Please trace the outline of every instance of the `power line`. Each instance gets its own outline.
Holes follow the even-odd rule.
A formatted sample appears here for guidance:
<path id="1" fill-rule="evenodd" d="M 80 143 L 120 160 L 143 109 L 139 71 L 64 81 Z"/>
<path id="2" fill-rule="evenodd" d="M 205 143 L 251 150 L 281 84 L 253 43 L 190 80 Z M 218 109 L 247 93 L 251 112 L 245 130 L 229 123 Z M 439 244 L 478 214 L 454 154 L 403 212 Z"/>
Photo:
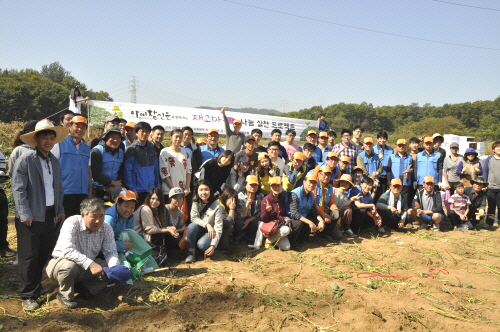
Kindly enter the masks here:
<path id="1" fill-rule="evenodd" d="M 458 6 L 460 6 L 472 8 L 485 10 L 496 11 L 500 11 L 500 9 L 491 8 L 475 6 L 462 4 L 450 2 L 449 1 L 437 0 L 430 0 L 432 1 L 444 3 L 453 5 Z"/>
<path id="2" fill-rule="evenodd" d="M 411 36 L 376 30 L 354 26 L 320 19 L 313 18 L 301 15 L 294 14 L 257 6 L 246 4 L 240 3 L 235 1 L 225 0 L 221 0 L 223 1 L 234 4 L 261 10 L 289 16 L 303 19 L 313 21 L 344 27 L 364 31 L 381 34 L 403 38 L 422 41 L 442 44 L 463 47 L 488 50 L 500 51 L 500 48 L 494 48 L 462 44 L 442 41 Z"/>
<path id="3" fill-rule="evenodd" d="M 129 86 L 131 94 L 131 103 L 136 103 L 137 101 L 136 94 L 137 96 L 137 87 L 136 76 L 131 76 L 132 78 L 132 80 L 128 81 L 132 84 L 130 85 Z"/>

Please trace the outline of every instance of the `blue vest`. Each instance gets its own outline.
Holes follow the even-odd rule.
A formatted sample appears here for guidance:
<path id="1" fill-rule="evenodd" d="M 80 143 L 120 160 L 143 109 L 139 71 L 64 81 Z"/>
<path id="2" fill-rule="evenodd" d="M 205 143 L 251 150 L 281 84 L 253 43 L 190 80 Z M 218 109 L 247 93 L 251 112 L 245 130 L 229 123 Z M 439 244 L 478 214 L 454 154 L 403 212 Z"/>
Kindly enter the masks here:
<path id="1" fill-rule="evenodd" d="M 71 135 L 68 135 L 66 139 L 59 143 L 60 155 L 59 161 L 61 168 L 61 175 L 63 186 L 64 194 L 88 194 L 89 190 L 89 171 L 88 171 L 90 155 L 90 146 L 86 143 L 82 141 L 78 149 L 77 149 L 75 144 Z"/>
<path id="2" fill-rule="evenodd" d="M 330 206 L 328 206 L 328 204 L 333 194 L 333 187 L 329 184 L 328 183 L 327 188 L 327 189 L 325 193 L 325 204 L 323 208 L 326 214 L 330 212 Z M 323 191 L 323 190 L 319 181 L 316 187 L 316 201 L 315 203 L 319 206 L 322 199 Z"/>
<path id="3" fill-rule="evenodd" d="M 298 196 L 299 202 L 299 212 L 301 216 L 306 217 L 309 213 L 315 203 L 314 196 L 315 195 L 311 192 L 306 196 L 304 195 L 304 191 L 303 186 L 301 186 L 291 191 L 294 193 Z"/>
<path id="4" fill-rule="evenodd" d="M 435 151 L 434 150 L 431 154 L 427 154 L 425 150 L 417 154 L 417 177 L 418 185 L 423 185 L 423 181 L 426 176 L 432 176 L 434 179 L 436 186 L 439 181 L 438 164 L 441 154 Z"/>
<path id="5" fill-rule="evenodd" d="M 395 153 L 390 156 L 391 167 L 390 168 L 391 172 L 390 176 L 391 180 L 394 178 L 400 178 L 404 186 L 412 186 L 412 180 L 411 173 L 405 173 L 409 175 L 408 176 L 408 181 L 404 181 L 405 174 L 404 171 L 406 171 L 413 161 L 412 156 L 406 153 L 401 158 L 398 153 Z"/>
<path id="6" fill-rule="evenodd" d="M 378 169 L 380 161 L 378 155 L 373 152 L 373 154 L 371 158 L 369 158 L 365 150 L 359 154 L 362 158 L 363 161 L 365 165 L 365 168 L 369 174 L 369 176 Z"/>
<path id="7" fill-rule="evenodd" d="M 394 152 L 393 148 L 390 147 L 386 145 L 384 149 L 383 148 L 384 155 L 382 160 L 381 161 L 383 166 L 382 171 L 380 174 L 382 176 L 387 176 L 388 166 L 388 162 L 390 157 Z M 377 143 L 373 148 L 374 154 L 378 155 L 380 151 L 380 147 Z"/>
<path id="8" fill-rule="evenodd" d="M 117 149 L 114 154 L 110 151 L 106 150 L 104 146 L 99 143 L 95 148 L 99 150 L 101 154 L 102 158 L 102 174 L 111 180 L 116 181 L 118 177 L 118 175 L 120 168 L 123 163 L 124 159 L 124 153 L 122 149 Z M 93 184 L 100 189 L 104 189 L 103 185 L 93 179 Z"/>

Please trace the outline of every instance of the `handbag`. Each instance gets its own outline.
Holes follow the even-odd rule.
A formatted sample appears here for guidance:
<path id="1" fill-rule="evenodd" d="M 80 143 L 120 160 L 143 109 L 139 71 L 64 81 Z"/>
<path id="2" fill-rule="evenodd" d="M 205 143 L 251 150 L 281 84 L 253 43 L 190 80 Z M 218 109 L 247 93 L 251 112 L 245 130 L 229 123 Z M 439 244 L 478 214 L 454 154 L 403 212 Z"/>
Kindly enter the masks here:
<path id="1" fill-rule="evenodd" d="M 264 235 L 268 236 L 272 236 L 277 230 L 279 226 L 279 222 L 277 221 L 270 221 L 266 223 L 261 224 L 260 230 Z"/>
<path id="2" fill-rule="evenodd" d="M 188 244 L 187 237 L 188 227 L 186 226 L 185 228 L 182 236 L 178 243 L 179 248 L 182 249 L 186 249 Z"/>

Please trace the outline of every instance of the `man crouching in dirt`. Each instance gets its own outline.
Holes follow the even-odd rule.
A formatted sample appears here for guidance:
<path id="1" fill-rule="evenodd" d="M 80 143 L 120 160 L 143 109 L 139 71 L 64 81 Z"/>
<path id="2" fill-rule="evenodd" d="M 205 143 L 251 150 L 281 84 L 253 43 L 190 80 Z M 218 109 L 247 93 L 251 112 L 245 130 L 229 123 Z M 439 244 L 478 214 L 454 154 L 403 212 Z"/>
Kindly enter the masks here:
<path id="1" fill-rule="evenodd" d="M 59 283 L 59 290 L 56 297 L 65 308 L 76 308 L 77 304 L 74 300 L 75 284 L 80 284 L 82 288 L 77 292 L 85 294 L 95 295 L 106 288 L 108 281 L 103 266 L 115 267 L 119 264 L 118 256 L 115 243 L 113 230 L 110 225 L 104 223 L 104 202 L 97 198 L 83 200 L 80 207 L 81 215 L 76 215 L 66 219 L 61 229 L 59 238 L 52 254 L 53 258 L 48 263 L 46 271 L 49 278 Z M 101 250 L 106 261 L 95 259 Z"/>

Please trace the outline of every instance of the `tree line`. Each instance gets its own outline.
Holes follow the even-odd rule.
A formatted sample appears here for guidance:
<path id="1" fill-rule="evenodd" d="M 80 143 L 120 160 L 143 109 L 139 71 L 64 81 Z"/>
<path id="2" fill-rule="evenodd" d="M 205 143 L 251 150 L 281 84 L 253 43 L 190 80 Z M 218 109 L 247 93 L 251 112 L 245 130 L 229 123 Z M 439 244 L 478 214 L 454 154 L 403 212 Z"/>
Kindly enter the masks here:
<path id="1" fill-rule="evenodd" d="M 20 121 L 24 122 L 29 120 L 45 118 L 55 113 L 68 107 L 69 103 L 69 96 L 72 89 L 78 85 L 83 96 L 89 96 L 92 100 L 113 101 L 108 92 L 89 89 L 84 83 L 78 80 L 57 61 L 48 65 L 44 65 L 40 71 L 32 69 L 0 69 L 0 121 L 5 122 Z M 86 115 L 86 110 L 82 104 L 82 113 Z M 57 116 L 51 119 L 53 120 L 57 119 Z"/>

